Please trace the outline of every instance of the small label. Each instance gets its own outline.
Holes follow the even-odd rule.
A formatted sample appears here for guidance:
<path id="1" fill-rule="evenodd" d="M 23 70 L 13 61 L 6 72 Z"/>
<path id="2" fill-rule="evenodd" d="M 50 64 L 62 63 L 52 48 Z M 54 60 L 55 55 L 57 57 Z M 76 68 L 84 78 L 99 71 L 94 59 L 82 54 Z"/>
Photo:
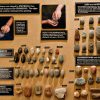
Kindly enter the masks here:
<path id="1" fill-rule="evenodd" d="M 75 4 L 75 14 L 78 15 L 85 15 L 98 14 L 99 16 L 100 12 L 100 2 L 78 2 L 76 3 Z"/>
<path id="2" fill-rule="evenodd" d="M 41 46 L 36 46 L 36 48 L 41 48 Z"/>
<path id="3" fill-rule="evenodd" d="M 13 96 L 14 94 L 14 86 L 12 85 L 0 85 L 0 96 Z"/>
<path id="4" fill-rule="evenodd" d="M 16 20 L 15 23 L 15 34 L 18 35 L 27 35 L 28 31 L 27 27 L 28 29 L 27 20 Z"/>
<path id="5" fill-rule="evenodd" d="M 12 57 L 14 56 L 14 49 L 0 49 L 0 58 L 5 57 L 3 58 L 9 57 L 7 58 Z"/>
<path id="6" fill-rule="evenodd" d="M 14 79 L 13 73 L 14 75 L 13 68 L 0 68 L 0 80 L 10 80 Z"/>
<path id="7" fill-rule="evenodd" d="M 75 72 L 75 70 L 69 70 L 69 72 Z"/>
<path id="8" fill-rule="evenodd" d="M 35 14 L 39 13 L 39 4 L 0 4 L 0 13 L 2 14 L 6 14 L 4 13 L 9 14 L 9 13 L 12 14 Z"/>
<path id="9" fill-rule="evenodd" d="M 50 47 L 49 46 L 45 46 L 45 49 L 49 49 Z"/>
<path id="10" fill-rule="evenodd" d="M 70 84 L 75 82 L 73 81 L 69 81 Z"/>
<path id="11" fill-rule="evenodd" d="M 57 48 L 63 48 L 63 46 L 57 46 Z"/>
<path id="12" fill-rule="evenodd" d="M 77 65 L 84 66 L 90 66 L 95 65 L 96 66 L 100 66 L 100 56 L 77 56 L 76 59 L 76 67 Z"/>
<path id="13" fill-rule="evenodd" d="M 53 31 L 45 30 L 46 31 L 41 31 L 41 40 L 67 40 L 67 31 L 66 30 L 62 30 L 61 32 L 61 30 L 57 30 Z"/>

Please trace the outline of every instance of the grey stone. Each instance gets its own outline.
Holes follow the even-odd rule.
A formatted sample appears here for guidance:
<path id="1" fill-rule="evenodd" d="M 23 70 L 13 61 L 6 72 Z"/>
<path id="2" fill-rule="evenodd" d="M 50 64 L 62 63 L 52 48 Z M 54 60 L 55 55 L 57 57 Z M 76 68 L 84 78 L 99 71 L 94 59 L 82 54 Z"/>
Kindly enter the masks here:
<path id="1" fill-rule="evenodd" d="M 80 47 L 79 44 L 75 44 L 74 46 L 74 50 L 75 52 L 79 52 L 80 51 Z"/>
<path id="2" fill-rule="evenodd" d="M 50 69 L 49 74 L 50 77 L 54 77 L 54 69 Z"/>
<path id="3" fill-rule="evenodd" d="M 91 54 L 92 53 L 94 52 L 94 44 L 93 43 L 89 43 L 88 50 Z"/>
<path id="4" fill-rule="evenodd" d="M 27 58 L 27 62 L 30 63 L 31 61 L 31 57 L 29 55 Z"/>
<path id="5" fill-rule="evenodd" d="M 41 57 L 39 60 L 39 61 L 42 65 L 44 62 L 44 57 Z"/>
<path id="6" fill-rule="evenodd" d="M 100 41 L 97 41 L 96 45 L 97 53 L 100 54 Z"/>
<path id="7" fill-rule="evenodd" d="M 56 57 L 54 56 L 52 56 L 52 64 L 55 64 L 56 62 Z"/>
<path id="8" fill-rule="evenodd" d="M 49 49 L 48 53 L 51 55 L 53 54 L 53 49 Z"/>
<path id="9" fill-rule="evenodd" d="M 82 32 L 82 38 L 86 39 L 87 34 L 85 33 L 87 32 Z"/>
<path id="10" fill-rule="evenodd" d="M 59 77 L 60 75 L 60 70 L 58 69 L 54 69 L 54 75 L 55 77 Z"/>
<path id="11" fill-rule="evenodd" d="M 90 17 L 89 20 L 89 24 L 94 24 L 94 20 L 93 17 Z"/>
<path id="12" fill-rule="evenodd" d="M 83 43 L 82 46 L 82 53 L 86 53 L 86 43 Z"/>
<path id="13" fill-rule="evenodd" d="M 61 77 L 64 78 L 65 72 L 62 68 L 61 73 Z"/>
<path id="14" fill-rule="evenodd" d="M 35 57 L 33 57 L 32 60 L 33 63 L 36 63 L 37 62 L 37 58 Z"/>
<path id="15" fill-rule="evenodd" d="M 93 39 L 94 37 L 94 30 L 90 30 L 89 33 L 89 38 Z"/>
<path id="16" fill-rule="evenodd" d="M 96 77 L 96 83 L 99 84 L 100 84 L 100 77 Z"/>
<path id="17" fill-rule="evenodd" d="M 54 92 L 56 97 L 59 99 L 64 99 L 65 97 L 65 95 L 67 91 L 66 87 L 59 87 L 61 88 L 56 88 Z"/>
<path id="18" fill-rule="evenodd" d="M 59 62 L 61 65 L 64 61 L 64 57 L 65 56 L 61 55 L 59 57 Z"/>
<path id="19" fill-rule="evenodd" d="M 94 83 L 94 80 L 92 76 L 89 76 L 88 80 L 88 84 L 91 85 Z"/>
<path id="20" fill-rule="evenodd" d="M 80 86 L 86 85 L 84 84 L 86 83 L 84 78 L 80 77 L 82 78 L 76 78 L 75 81 L 75 85 Z"/>
<path id="21" fill-rule="evenodd" d="M 100 26 L 97 26 L 96 31 L 96 37 L 99 41 L 100 39 Z"/>

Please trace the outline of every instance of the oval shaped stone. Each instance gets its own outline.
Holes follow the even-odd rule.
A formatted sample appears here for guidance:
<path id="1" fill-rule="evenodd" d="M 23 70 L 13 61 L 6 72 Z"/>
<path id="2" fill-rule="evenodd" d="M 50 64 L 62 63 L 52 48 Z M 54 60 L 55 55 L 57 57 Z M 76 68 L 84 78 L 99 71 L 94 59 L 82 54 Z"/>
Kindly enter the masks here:
<path id="1" fill-rule="evenodd" d="M 18 53 L 21 54 L 22 52 L 22 47 L 19 47 L 18 49 Z"/>
<path id="2" fill-rule="evenodd" d="M 75 81 L 75 85 L 80 86 L 86 85 L 84 84 L 86 83 L 84 78 L 80 77 L 82 78 L 76 78 Z"/>
<path id="3" fill-rule="evenodd" d="M 100 77 L 96 77 L 96 83 L 99 84 L 100 84 Z"/>
<path id="4" fill-rule="evenodd" d="M 34 76 L 34 72 L 31 68 L 29 71 L 29 76 L 32 77 Z"/>
<path id="5" fill-rule="evenodd" d="M 89 20 L 89 24 L 94 24 L 94 20 L 93 17 L 90 17 Z"/>
<path id="6" fill-rule="evenodd" d="M 19 69 L 15 69 L 14 71 L 15 73 L 15 77 L 18 78 L 20 74 L 20 70 Z"/>
<path id="7" fill-rule="evenodd" d="M 14 56 L 14 62 L 17 63 L 19 62 L 19 54 L 16 52 Z"/>
<path id="8" fill-rule="evenodd" d="M 97 69 L 96 66 L 91 66 L 90 71 L 91 69 L 91 74 L 96 74 Z"/>
<path id="9" fill-rule="evenodd" d="M 75 40 L 78 41 L 80 40 L 80 34 L 78 29 L 76 29 L 75 32 Z"/>
<path id="10" fill-rule="evenodd" d="M 38 54 L 39 56 L 40 52 L 40 48 L 36 48 L 36 54 Z"/>
<path id="11" fill-rule="evenodd" d="M 64 57 L 65 56 L 61 55 L 59 57 L 59 62 L 61 65 L 64 61 Z"/>
<path id="12" fill-rule="evenodd" d="M 41 57 L 39 60 L 39 61 L 42 65 L 44 62 L 44 57 Z"/>
<path id="13" fill-rule="evenodd" d="M 77 75 L 81 75 L 82 73 L 82 67 L 80 66 L 76 66 L 76 70 L 75 71 Z"/>
<path id="14" fill-rule="evenodd" d="M 26 55 L 29 51 L 27 47 L 24 48 L 24 52 Z"/>
<path id="15" fill-rule="evenodd" d="M 92 76 L 89 76 L 88 80 L 88 84 L 91 85 L 94 83 L 94 80 Z"/>
<path id="16" fill-rule="evenodd" d="M 20 77 L 23 78 L 24 78 L 24 70 L 22 69 L 20 69 Z"/>
<path id="17" fill-rule="evenodd" d="M 32 47 L 30 50 L 30 54 L 33 55 L 35 52 L 34 48 Z"/>
<path id="18" fill-rule="evenodd" d="M 79 44 L 75 44 L 74 46 L 74 50 L 75 52 L 79 52 L 80 51 L 80 47 Z"/>
<path id="19" fill-rule="evenodd" d="M 37 62 L 37 58 L 35 57 L 33 57 L 32 60 L 33 63 L 36 63 Z"/>
<path id="20" fill-rule="evenodd" d="M 87 32 L 82 32 L 82 38 L 86 39 L 87 34 L 85 33 Z"/>
<path id="21" fill-rule="evenodd" d="M 21 62 L 24 63 L 25 63 L 26 59 L 25 55 L 23 54 L 21 57 Z"/>
<path id="22" fill-rule="evenodd" d="M 100 26 L 97 26 L 96 31 L 96 38 L 100 40 Z"/>
<path id="23" fill-rule="evenodd" d="M 74 97 L 77 98 L 81 97 L 80 96 L 80 95 L 79 91 L 75 91 L 74 93 Z"/>
<path id="24" fill-rule="evenodd" d="M 54 75 L 55 77 L 59 77 L 60 75 L 60 70 L 58 69 L 54 69 Z"/>
<path id="25" fill-rule="evenodd" d="M 61 77 L 64 78 L 65 72 L 62 68 L 61 73 Z"/>
<path id="26" fill-rule="evenodd" d="M 90 30 L 89 33 L 89 38 L 93 39 L 94 37 L 94 30 Z"/>
<path id="27" fill-rule="evenodd" d="M 81 18 L 80 21 L 80 25 L 84 25 L 85 22 L 83 18 Z"/>
<path id="28" fill-rule="evenodd" d="M 37 77 L 38 77 L 40 73 L 38 69 L 35 69 L 34 72 L 34 76 Z"/>
<path id="29" fill-rule="evenodd" d="M 54 69 L 50 69 L 49 74 L 50 77 L 54 77 Z"/>
<path id="30" fill-rule="evenodd" d="M 28 78 L 29 78 L 29 70 L 25 70 L 24 73 L 25 77 Z"/>
<path id="31" fill-rule="evenodd" d="M 92 53 L 94 52 L 94 44 L 93 43 L 89 43 L 88 50 L 91 54 Z"/>

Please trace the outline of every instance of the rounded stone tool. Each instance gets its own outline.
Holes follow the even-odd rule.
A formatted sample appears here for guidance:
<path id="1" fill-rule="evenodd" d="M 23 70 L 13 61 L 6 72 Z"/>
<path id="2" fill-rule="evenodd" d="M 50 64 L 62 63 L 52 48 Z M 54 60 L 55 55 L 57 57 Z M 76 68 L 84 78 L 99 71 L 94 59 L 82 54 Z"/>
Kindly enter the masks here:
<path id="1" fill-rule="evenodd" d="M 75 52 L 79 52 L 80 51 L 80 47 L 79 44 L 75 44 L 74 46 L 74 50 Z"/>
<path id="2" fill-rule="evenodd" d="M 90 17 L 89 20 L 89 24 L 94 24 L 94 20 L 93 17 Z"/>
<path id="3" fill-rule="evenodd" d="M 80 40 L 80 34 L 78 29 L 76 29 L 75 32 L 75 40 L 78 41 Z"/>

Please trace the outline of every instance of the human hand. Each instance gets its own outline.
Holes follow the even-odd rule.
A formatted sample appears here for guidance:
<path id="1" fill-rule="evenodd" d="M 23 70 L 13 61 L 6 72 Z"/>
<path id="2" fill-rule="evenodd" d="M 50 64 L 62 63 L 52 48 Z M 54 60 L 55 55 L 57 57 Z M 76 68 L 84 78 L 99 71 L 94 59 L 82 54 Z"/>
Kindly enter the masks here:
<path id="1" fill-rule="evenodd" d="M 1 29 L 2 33 L 6 34 L 7 33 L 10 31 L 10 27 L 7 25 L 5 25 L 1 27 Z"/>
<path id="2" fill-rule="evenodd" d="M 60 19 L 62 14 L 61 9 L 60 10 L 59 8 L 55 10 L 52 15 L 52 19 L 57 21 L 58 20 Z"/>
<path id="3" fill-rule="evenodd" d="M 55 20 L 48 19 L 47 21 L 49 22 L 47 23 L 53 26 L 57 26 L 58 25 L 58 21 L 53 21 Z"/>

